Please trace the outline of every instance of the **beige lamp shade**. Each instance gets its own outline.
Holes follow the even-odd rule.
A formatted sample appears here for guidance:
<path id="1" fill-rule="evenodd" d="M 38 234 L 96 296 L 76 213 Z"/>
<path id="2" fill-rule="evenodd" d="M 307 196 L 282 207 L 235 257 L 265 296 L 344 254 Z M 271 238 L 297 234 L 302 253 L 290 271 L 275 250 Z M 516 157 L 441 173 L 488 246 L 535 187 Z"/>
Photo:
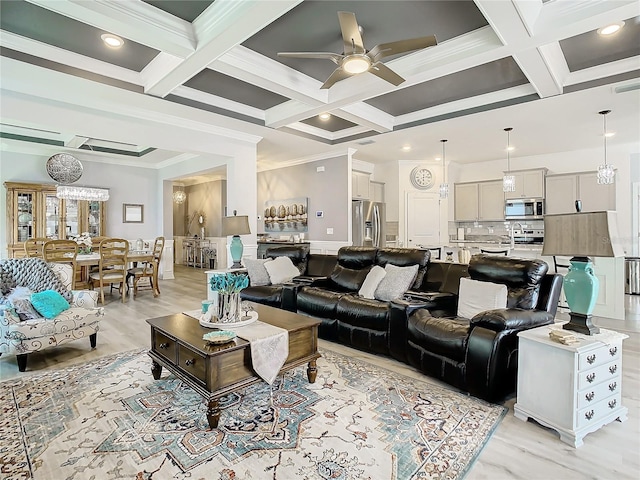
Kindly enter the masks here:
<path id="1" fill-rule="evenodd" d="M 563 256 L 618 257 L 623 256 L 624 252 L 621 246 L 617 228 L 617 219 L 615 211 L 599 211 L 579 213 L 551 215 L 544 215 L 544 242 L 542 256 L 549 256 L 558 255 Z"/>
<path id="2" fill-rule="evenodd" d="M 248 221 L 248 216 L 230 216 L 222 218 L 222 235 L 226 236 L 242 235 L 251 234 Z"/>

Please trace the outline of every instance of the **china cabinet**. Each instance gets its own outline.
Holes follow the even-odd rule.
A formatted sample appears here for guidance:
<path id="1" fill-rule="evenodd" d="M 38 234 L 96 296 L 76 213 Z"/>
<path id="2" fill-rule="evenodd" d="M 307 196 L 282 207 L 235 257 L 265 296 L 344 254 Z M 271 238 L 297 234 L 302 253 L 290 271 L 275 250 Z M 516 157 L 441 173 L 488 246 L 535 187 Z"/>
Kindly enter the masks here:
<path id="1" fill-rule="evenodd" d="M 6 194 L 7 243 L 9 257 L 24 257 L 24 243 L 27 239 L 37 237 L 45 237 L 53 239 L 62 239 L 69 238 L 84 232 L 89 232 L 91 236 L 106 236 L 105 212 L 106 208 L 106 202 L 71 200 L 64 200 L 56 197 L 56 186 L 52 184 L 38 184 L 14 182 L 5 182 Z"/>

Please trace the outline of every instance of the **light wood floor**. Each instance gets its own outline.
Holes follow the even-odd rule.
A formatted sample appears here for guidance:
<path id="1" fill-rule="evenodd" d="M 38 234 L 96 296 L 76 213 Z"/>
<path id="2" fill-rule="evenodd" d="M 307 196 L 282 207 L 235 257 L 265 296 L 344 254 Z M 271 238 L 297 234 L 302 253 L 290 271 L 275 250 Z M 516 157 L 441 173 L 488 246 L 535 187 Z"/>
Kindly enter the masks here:
<path id="1" fill-rule="evenodd" d="M 585 437 L 585 444 L 577 450 L 561 442 L 556 433 L 531 421 L 523 422 L 513 417 L 514 398 L 504 402 L 509 411 L 466 478 L 477 479 L 637 479 L 640 471 L 640 318 L 640 297 L 627 297 L 629 313 L 625 322 L 597 319 L 595 323 L 603 327 L 627 332 L 630 338 L 624 341 L 623 356 L 623 403 L 629 410 L 629 419 L 623 423 L 615 422 Z M 206 277 L 203 270 L 176 265 L 175 280 L 160 281 L 161 296 L 154 298 L 150 290 L 140 291 L 136 300 L 131 297 L 122 305 L 118 293 L 104 296 L 107 303 L 96 350 L 90 350 L 89 340 L 82 340 L 30 355 L 26 372 L 19 374 L 14 356 L 5 354 L 0 357 L 0 379 L 4 380 L 64 367 L 122 351 L 150 347 L 150 330 L 144 319 L 199 308 L 201 300 L 206 298 Z M 394 371 L 436 383 L 413 368 L 390 359 L 369 354 L 321 340 L 320 347 L 361 358 Z"/>

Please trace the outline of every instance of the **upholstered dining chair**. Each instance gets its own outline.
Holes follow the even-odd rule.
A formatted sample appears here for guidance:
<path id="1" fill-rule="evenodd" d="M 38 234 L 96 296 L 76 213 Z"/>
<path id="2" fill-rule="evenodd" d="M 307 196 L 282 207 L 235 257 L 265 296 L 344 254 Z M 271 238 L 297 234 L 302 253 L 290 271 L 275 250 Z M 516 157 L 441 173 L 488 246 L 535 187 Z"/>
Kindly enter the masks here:
<path id="1" fill-rule="evenodd" d="M 427 248 L 430 252 L 430 259 L 435 260 L 441 260 L 442 258 L 442 247 L 429 247 Z"/>
<path id="2" fill-rule="evenodd" d="M 72 268 L 70 281 L 71 289 L 75 290 L 76 286 L 76 273 L 77 271 L 76 258 L 78 254 L 79 246 L 74 240 L 49 240 L 42 247 L 43 258 L 47 263 L 56 265 L 61 264 L 66 264 L 71 265 Z"/>
<path id="3" fill-rule="evenodd" d="M 24 246 L 26 257 L 35 257 L 42 258 L 42 251 L 43 245 L 52 239 L 44 237 L 34 237 L 36 238 L 31 238 L 25 241 Z"/>
<path id="4" fill-rule="evenodd" d="M 99 264 L 99 270 L 90 274 L 89 279 L 92 288 L 99 284 L 100 290 L 101 302 L 104 306 L 104 285 L 119 284 L 119 291 L 121 295 L 123 304 L 126 299 L 126 289 L 125 289 L 127 270 L 127 257 L 129 249 L 129 243 L 126 239 L 116 238 L 104 238 L 99 245 L 99 253 L 100 257 Z"/>
<path id="5" fill-rule="evenodd" d="M 148 278 L 155 297 L 160 294 L 157 275 L 165 242 L 165 238 L 161 236 L 155 239 L 153 250 L 153 256 L 151 261 L 143 262 L 142 265 L 129 269 L 127 273 L 127 285 L 129 281 L 129 278 L 133 278 L 134 299 L 137 295 L 138 287 L 138 282 L 143 278 Z"/>

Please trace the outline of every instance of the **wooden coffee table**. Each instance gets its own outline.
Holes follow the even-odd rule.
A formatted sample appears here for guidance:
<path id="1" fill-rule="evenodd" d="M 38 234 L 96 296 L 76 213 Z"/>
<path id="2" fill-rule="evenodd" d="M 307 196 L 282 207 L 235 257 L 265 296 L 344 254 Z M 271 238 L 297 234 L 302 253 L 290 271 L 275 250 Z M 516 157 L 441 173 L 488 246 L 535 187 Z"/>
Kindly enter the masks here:
<path id="1" fill-rule="evenodd" d="M 207 400 L 207 419 L 211 428 L 217 428 L 221 413 L 219 406 L 219 398 L 263 380 L 251 368 L 251 358 L 249 342 L 238 337 L 224 345 L 209 345 L 202 338 L 204 334 L 213 330 L 200 326 L 198 320 L 183 314 L 175 314 L 146 320 L 151 325 L 151 349 L 148 354 L 153 359 L 152 374 L 155 380 L 160 378 L 163 366 Z M 287 330 L 289 335 L 289 354 L 281 372 L 308 363 L 307 374 L 310 383 L 314 383 L 317 375 L 316 359 L 321 356 L 317 351 L 319 321 L 294 313 L 259 304 L 251 304 L 259 316 L 258 320 Z"/>

